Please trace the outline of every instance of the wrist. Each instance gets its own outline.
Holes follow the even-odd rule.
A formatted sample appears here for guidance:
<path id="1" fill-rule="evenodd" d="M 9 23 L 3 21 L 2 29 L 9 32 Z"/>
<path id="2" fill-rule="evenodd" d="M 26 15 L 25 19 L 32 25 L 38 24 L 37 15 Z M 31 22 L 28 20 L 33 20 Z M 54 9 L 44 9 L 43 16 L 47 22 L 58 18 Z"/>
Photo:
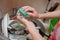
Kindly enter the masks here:
<path id="1" fill-rule="evenodd" d="M 38 16 L 36 17 L 41 18 L 45 18 L 47 16 L 44 14 L 38 14 Z"/>
<path id="2" fill-rule="evenodd" d="M 41 16 L 42 15 L 38 14 L 37 13 L 36 18 L 41 18 Z"/>

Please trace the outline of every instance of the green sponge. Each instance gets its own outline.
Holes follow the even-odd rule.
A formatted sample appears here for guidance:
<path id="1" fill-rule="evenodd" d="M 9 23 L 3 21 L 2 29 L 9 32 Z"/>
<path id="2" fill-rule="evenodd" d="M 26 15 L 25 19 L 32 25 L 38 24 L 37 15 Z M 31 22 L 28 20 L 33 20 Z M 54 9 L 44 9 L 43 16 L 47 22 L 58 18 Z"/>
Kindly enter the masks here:
<path id="1" fill-rule="evenodd" d="M 27 16 L 28 12 L 23 12 L 25 11 L 21 8 L 20 7 L 19 11 L 23 16 Z"/>

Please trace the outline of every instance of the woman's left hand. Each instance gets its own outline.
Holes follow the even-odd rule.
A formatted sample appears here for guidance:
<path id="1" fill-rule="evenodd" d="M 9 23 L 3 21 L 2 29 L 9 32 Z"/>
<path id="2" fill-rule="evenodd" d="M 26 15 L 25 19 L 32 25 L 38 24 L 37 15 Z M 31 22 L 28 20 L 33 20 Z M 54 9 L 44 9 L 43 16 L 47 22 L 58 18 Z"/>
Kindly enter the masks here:
<path id="1" fill-rule="evenodd" d="M 34 26 L 35 27 L 33 23 L 30 21 L 26 19 L 22 16 L 17 16 L 18 21 L 22 23 L 23 25 L 27 27 L 32 26 Z"/>

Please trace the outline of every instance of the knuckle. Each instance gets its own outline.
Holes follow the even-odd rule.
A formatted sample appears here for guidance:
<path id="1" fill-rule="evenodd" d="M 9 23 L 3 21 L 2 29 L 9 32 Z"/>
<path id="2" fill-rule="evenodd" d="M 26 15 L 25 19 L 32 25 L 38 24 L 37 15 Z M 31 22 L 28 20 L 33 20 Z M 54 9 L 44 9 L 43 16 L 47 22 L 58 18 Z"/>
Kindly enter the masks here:
<path id="1" fill-rule="evenodd" d="M 34 10 L 35 10 L 35 8 L 31 8 Z"/>
<path id="2" fill-rule="evenodd" d="M 24 6 L 29 8 L 31 7 L 29 6 Z"/>

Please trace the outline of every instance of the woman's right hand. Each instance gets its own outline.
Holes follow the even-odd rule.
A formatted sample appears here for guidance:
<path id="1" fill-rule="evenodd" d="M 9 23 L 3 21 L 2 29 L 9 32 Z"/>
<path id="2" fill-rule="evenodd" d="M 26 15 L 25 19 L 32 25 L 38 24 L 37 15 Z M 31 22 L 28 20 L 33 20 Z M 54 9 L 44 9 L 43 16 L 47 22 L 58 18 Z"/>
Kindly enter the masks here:
<path id="1" fill-rule="evenodd" d="M 35 9 L 29 6 L 26 6 L 22 7 L 25 12 L 28 11 L 32 12 L 27 15 L 33 18 L 38 18 L 38 15 Z"/>

